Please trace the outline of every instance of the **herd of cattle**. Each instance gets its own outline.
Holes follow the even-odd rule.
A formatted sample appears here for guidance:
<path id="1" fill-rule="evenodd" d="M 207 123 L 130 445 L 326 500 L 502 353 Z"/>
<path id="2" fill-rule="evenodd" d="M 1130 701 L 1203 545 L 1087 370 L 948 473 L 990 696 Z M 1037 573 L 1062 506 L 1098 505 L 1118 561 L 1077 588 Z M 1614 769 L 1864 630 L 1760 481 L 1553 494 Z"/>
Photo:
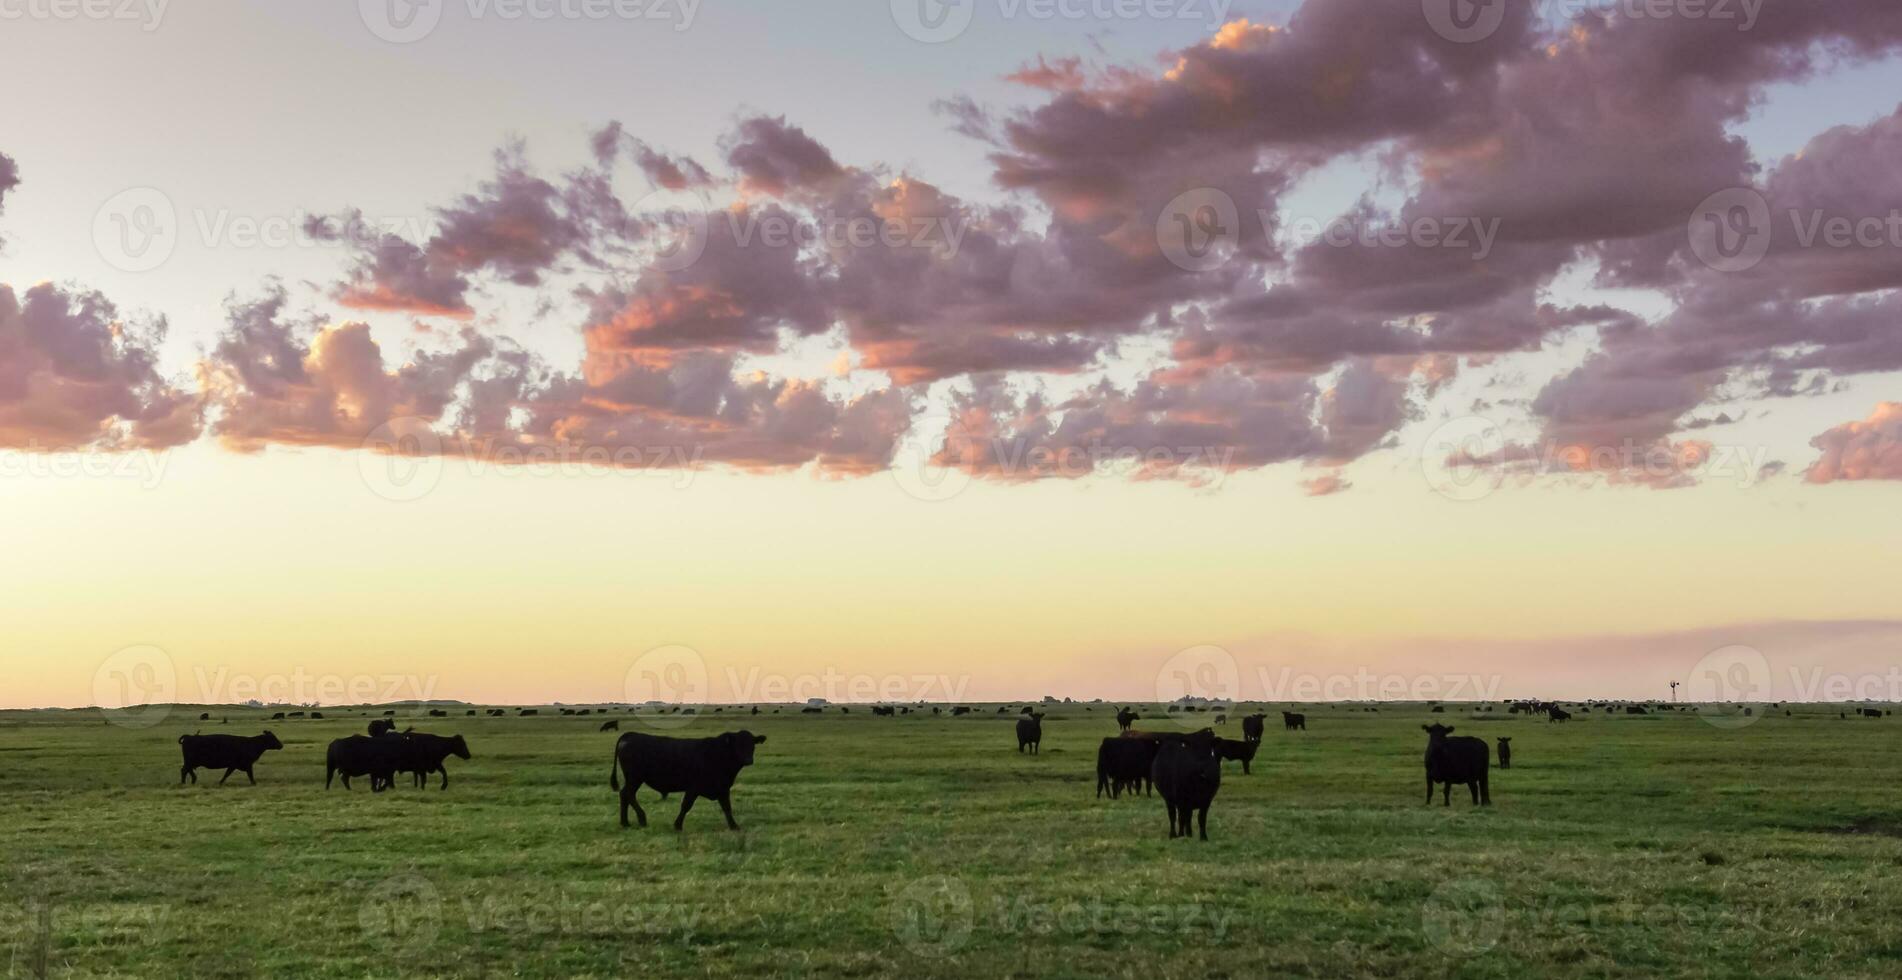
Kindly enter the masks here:
<path id="1" fill-rule="evenodd" d="M 1172 838 L 1207 837 L 1207 814 L 1220 787 L 1223 761 L 1236 761 L 1247 775 L 1264 737 L 1266 716 L 1258 713 L 1240 717 L 1241 739 L 1221 738 L 1211 726 L 1188 732 L 1145 731 L 1133 727 L 1144 716 L 1126 707 L 1115 712 L 1119 734 L 1101 739 L 1096 758 L 1096 797 L 1162 796 Z M 674 825 L 678 831 L 695 802 L 702 797 L 719 803 L 729 828 L 738 830 L 731 808 L 731 790 L 740 771 L 754 762 L 755 747 L 767 738 L 741 729 L 706 738 L 676 738 L 633 732 L 617 735 L 609 786 L 619 793 L 621 826 L 628 826 L 630 808 L 643 828 L 648 819 L 635 794 L 645 785 L 664 799 L 676 792 L 684 794 Z M 352 778 L 368 776 L 373 793 L 393 788 L 398 775 L 411 775 L 414 787 L 425 787 L 431 774 L 441 775 L 440 789 L 448 788 L 447 758 L 472 758 L 464 737 L 397 730 L 391 711 L 369 723 L 368 733 L 335 739 L 326 747 L 326 790 L 338 776 L 346 790 Z M 1437 786 L 1447 807 L 1455 784 L 1467 787 L 1474 806 L 1489 805 L 1493 748 L 1482 738 L 1454 735 L 1455 728 L 1437 723 L 1421 726 L 1428 736 L 1424 760 L 1429 805 Z M 178 737 L 183 757 L 179 783 L 197 782 L 196 769 L 224 769 L 220 784 L 239 771 L 255 786 L 254 766 L 265 752 L 284 748 L 272 731 L 253 736 L 191 734 Z M 1024 706 L 1015 726 L 1018 753 L 1039 754 L 1045 714 Z M 1573 713 L 1555 703 L 1527 702 L 1510 705 L 1510 713 L 1543 714 L 1553 723 L 1569 720 Z M 1284 730 L 1306 732 L 1307 720 L 1303 713 L 1282 711 Z M 1511 768 L 1511 737 L 1496 738 L 1500 769 Z M 1621 705 L 1628 715 L 1680 709 L 1670 706 Z M 1884 710 L 1857 708 L 1859 717 L 1884 717 Z M 619 731 L 618 718 L 602 723 L 600 731 Z M 878 705 L 872 714 L 891 715 L 900 709 Z M 1226 725 L 1229 716 L 1217 712 L 1214 725 Z M 1574 709 L 1589 712 L 1592 706 L 1575 704 Z"/>

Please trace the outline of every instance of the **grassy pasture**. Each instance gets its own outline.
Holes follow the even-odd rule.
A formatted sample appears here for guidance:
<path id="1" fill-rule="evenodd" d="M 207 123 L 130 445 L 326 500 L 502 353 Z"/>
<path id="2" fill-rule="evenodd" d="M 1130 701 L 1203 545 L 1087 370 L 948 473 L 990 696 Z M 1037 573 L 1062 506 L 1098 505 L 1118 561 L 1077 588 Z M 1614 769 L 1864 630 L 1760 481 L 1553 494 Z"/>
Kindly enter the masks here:
<path id="1" fill-rule="evenodd" d="M 426 718 L 405 708 L 403 723 L 469 737 L 474 759 L 452 760 L 449 790 L 323 791 L 323 746 L 381 711 L 326 710 L 327 719 L 266 722 L 257 710 L 180 708 L 151 729 L 108 726 L 97 712 L 0 712 L 0 975 L 190 977 L 1045 976 L 1110 977 L 1895 976 L 1902 972 L 1902 796 L 1894 786 L 1902 718 L 1839 720 L 1836 708 L 1798 707 L 1733 731 L 1684 713 L 1631 717 L 1593 713 L 1561 725 L 1458 706 L 1308 707 L 1309 732 L 1284 733 L 1274 713 L 1251 777 L 1230 762 L 1210 820 L 1211 842 L 1169 841 L 1160 799 L 1094 800 L 1094 747 L 1115 729 L 1109 705 L 1051 707 L 1040 757 L 1016 754 L 1011 715 L 872 717 L 869 712 L 703 716 L 671 734 L 706 735 L 741 726 L 770 737 L 734 790 L 741 834 L 725 830 L 717 805 L 702 800 L 679 835 L 670 828 L 678 803 L 643 794 L 652 825 L 623 832 L 607 780 L 613 738 L 595 717 Z M 1514 769 L 1493 773 L 1493 808 L 1424 806 L 1421 723 L 1454 723 L 1462 734 L 1514 737 Z M 267 726 L 286 744 L 258 764 L 259 783 L 177 785 L 178 734 L 195 730 L 251 734 Z M 1139 728 L 1184 727 L 1156 711 Z"/>

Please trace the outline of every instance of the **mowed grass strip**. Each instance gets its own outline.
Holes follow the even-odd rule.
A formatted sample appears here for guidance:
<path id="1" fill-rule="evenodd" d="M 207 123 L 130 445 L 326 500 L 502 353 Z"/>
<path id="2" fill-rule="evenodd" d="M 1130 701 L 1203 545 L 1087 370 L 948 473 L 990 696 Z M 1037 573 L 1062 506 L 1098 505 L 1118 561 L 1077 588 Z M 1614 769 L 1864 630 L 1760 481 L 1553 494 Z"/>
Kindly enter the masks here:
<path id="1" fill-rule="evenodd" d="M 1274 711 L 1252 776 L 1228 762 L 1206 842 L 1168 840 L 1160 799 L 1095 800 L 1095 746 L 1114 731 L 1113 706 L 1049 705 L 1041 756 L 1017 754 L 1012 713 L 874 718 L 868 712 L 704 714 L 665 735 L 700 736 L 743 727 L 769 737 L 734 789 L 738 835 L 725 830 L 716 803 L 699 802 L 681 834 L 670 828 L 680 800 L 642 791 L 651 826 L 623 832 L 607 775 L 616 734 L 597 731 L 602 717 L 429 717 L 404 709 L 402 725 L 468 737 L 474 759 L 450 759 L 450 789 L 323 790 L 323 747 L 382 713 L 326 708 L 326 720 L 269 720 L 256 710 L 181 708 L 154 728 L 108 726 L 96 712 L 0 712 L 0 964 L 10 976 L 342 977 L 893 976 L 1256 977 L 1260 976 L 1896 976 L 1902 969 L 1902 804 L 1893 776 L 1902 720 L 1839 719 L 1835 709 L 1799 707 L 1732 730 L 1678 712 L 1647 716 L 1581 714 L 1565 725 L 1462 706 L 1307 707 L 1309 732 L 1283 732 Z M 1512 735 L 1515 768 L 1492 775 L 1493 807 L 1425 805 L 1421 725 L 1435 720 L 1483 737 Z M 259 761 L 257 787 L 201 771 L 199 785 L 178 787 L 179 733 L 253 733 L 267 727 L 287 746 Z M 1179 729 L 1213 721 L 1150 710 L 1138 728 Z M 1238 710 L 1222 732 L 1239 738 Z M 617 710 L 624 730 L 644 724 Z"/>

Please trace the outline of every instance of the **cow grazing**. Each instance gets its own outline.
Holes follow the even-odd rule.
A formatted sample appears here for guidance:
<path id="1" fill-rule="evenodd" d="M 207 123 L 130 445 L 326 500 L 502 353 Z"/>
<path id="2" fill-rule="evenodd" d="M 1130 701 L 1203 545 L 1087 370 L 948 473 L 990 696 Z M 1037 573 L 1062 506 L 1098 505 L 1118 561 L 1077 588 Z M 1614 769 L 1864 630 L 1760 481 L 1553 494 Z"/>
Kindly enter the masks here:
<path id="1" fill-rule="evenodd" d="M 816 707 L 808 707 L 800 709 L 802 714 L 818 714 L 822 713 L 823 709 Z"/>
<path id="2" fill-rule="evenodd" d="M 1151 779 L 1157 793 L 1162 796 L 1168 813 L 1171 839 L 1190 836 L 1192 815 L 1201 840 L 1207 841 L 1206 827 L 1208 811 L 1219 788 L 1221 776 L 1221 762 L 1214 737 L 1206 732 L 1199 732 L 1186 738 L 1161 740 L 1152 766 Z"/>
<path id="3" fill-rule="evenodd" d="M 1106 792 L 1114 799 L 1118 799 L 1124 790 L 1136 795 L 1148 789 L 1152 766 L 1160 741 L 1152 739 L 1117 737 L 1105 737 L 1100 745 L 1097 761 L 1097 798 L 1101 798 Z"/>
<path id="4" fill-rule="evenodd" d="M 401 735 L 402 743 L 397 771 L 412 773 L 417 787 L 425 787 L 430 773 L 440 773 L 442 777 L 439 789 L 446 790 L 448 780 L 445 761 L 450 755 L 466 760 L 472 756 L 462 735 L 443 736 L 426 733 L 406 732 Z"/>
<path id="5" fill-rule="evenodd" d="M 1551 705 L 1547 709 L 1549 723 L 1554 722 L 1563 722 L 1571 720 L 1571 714 L 1555 705 Z"/>
<path id="6" fill-rule="evenodd" d="M 647 825 L 646 814 L 636 798 L 637 789 L 646 784 L 664 795 L 678 791 L 684 794 L 674 826 L 678 832 L 695 801 L 704 796 L 719 802 L 730 830 L 740 830 L 732 815 L 731 788 L 741 769 L 754 763 L 755 747 L 767 739 L 743 730 L 706 738 L 679 739 L 634 732 L 621 734 L 615 745 L 609 785 L 620 792 L 620 826 L 628 827 L 628 809 L 633 808 L 641 828 Z"/>
<path id="7" fill-rule="evenodd" d="M 1858 711 L 1863 717 L 1878 718 L 1884 717 L 1881 709 L 1873 709 L 1865 708 Z"/>
<path id="8" fill-rule="evenodd" d="M 384 717 L 394 717 L 396 713 L 394 710 L 386 710 L 382 713 Z"/>
<path id="9" fill-rule="evenodd" d="M 1228 719 L 1227 714 L 1218 714 L 1215 720 L 1215 724 L 1220 725 L 1225 725 Z"/>
<path id="10" fill-rule="evenodd" d="M 1427 781 L 1426 803 L 1430 805 L 1435 783 L 1443 784 L 1443 804 L 1450 807 L 1450 795 L 1453 784 L 1462 783 L 1468 787 L 1475 805 L 1490 805 L 1489 784 L 1490 752 L 1483 739 L 1467 736 L 1449 737 L 1455 728 L 1438 724 L 1421 726 L 1430 735 L 1424 761 Z"/>
<path id="11" fill-rule="evenodd" d="M 539 709 L 531 708 L 524 708 L 518 710 L 518 717 L 535 716 L 539 714 Z"/>
<path id="12" fill-rule="evenodd" d="M 1629 705 L 1624 708 L 1627 715 L 1645 715 L 1649 713 L 1645 707 L 1637 705 Z"/>
<path id="13" fill-rule="evenodd" d="M 201 713 L 199 720 L 202 721 L 209 721 L 209 713 L 207 712 L 205 713 Z"/>
<path id="14" fill-rule="evenodd" d="M 315 720 L 321 720 L 325 717 L 322 712 L 313 711 L 309 713 L 309 718 Z"/>
<path id="15" fill-rule="evenodd" d="M 1283 711 L 1284 723 L 1284 729 L 1291 731 L 1297 730 L 1306 731 L 1306 721 L 1305 714 Z"/>
<path id="16" fill-rule="evenodd" d="M 1217 738 L 1216 743 L 1217 751 L 1221 759 L 1229 761 L 1240 761 L 1245 774 L 1251 774 L 1251 764 L 1260 744 L 1258 741 Z"/>
<path id="17" fill-rule="evenodd" d="M 1243 737 L 1247 740 L 1259 741 L 1263 738 L 1265 715 L 1257 713 L 1243 717 L 1241 721 Z"/>
<path id="18" fill-rule="evenodd" d="M 271 716 L 271 720 L 285 720 L 286 716 L 285 712 L 276 712 Z"/>
<path id="19" fill-rule="evenodd" d="M 341 776 L 342 786 L 350 790 L 350 778 L 370 775 L 372 792 L 379 792 L 394 786 L 394 775 L 403 762 L 404 735 L 393 731 L 386 731 L 378 736 L 353 735 L 331 741 L 326 752 L 326 791 L 330 788 L 333 777 Z"/>
<path id="20" fill-rule="evenodd" d="M 1141 716 L 1137 713 L 1127 708 L 1123 708 L 1117 712 L 1116 718 L 1120 731 L 1128 731 L 1135 720 L 1140 720 Z"/>
<path id="21" fill-rule="evenodd" d="M 892 717 L 896 715 L 896 708 L 892 706 L 875 706 L 871 709 L 874 716 Z"/>
<path id="22" fill-rule="evenodd" d="M 220 786 L 234 772 L 243 771 L 251 784 L 255 786 L 254 765 L 265 751 L 282 749 L 283 745 L 273 733 L 267 730 L 256 736 L 239 736 L 223 734 L 201 735 L 197 734 L 181 735 L 178 740 L 182 750 L 181 785 L 188 780 L 196 784 L 196 768 L 226 769 L 219 781 Z"/>
<path id="23" fill-rule="evenodd" d="M 1511 766 L 1511 758 L 1510 737 L 1497 737 L 1499 768 L 1508 770 Z"/>
<path id="24" fill-rule="evenodd" d="M 477 716 L 477 709 L 469 709 L 465 711 L 465 716 Z"/>
<path id="25" fill-rule="evenodd" d="M 602 723 L 598 731 L 618 731 L 619 727 L 618 720 L 610 720 Z"/>
<path id="26" fill-rule="evenodd" d="M 970 713 L 973 710 L 967 706 L 957 706 L 953 708 L 952 713 L 954 717 L 958 716 L 962 716 Z"/>
<path id="27" fill-rule="evenodd" d="M 1041 724 L 1044 714 L 1033 714 L 1019 719 L 1016 724 L 1016 733 L 1018 745 L 1018 751 L 1022 753 L 1027 751 L 1031 754 L 1039 754 L 1042 731 Z"/>

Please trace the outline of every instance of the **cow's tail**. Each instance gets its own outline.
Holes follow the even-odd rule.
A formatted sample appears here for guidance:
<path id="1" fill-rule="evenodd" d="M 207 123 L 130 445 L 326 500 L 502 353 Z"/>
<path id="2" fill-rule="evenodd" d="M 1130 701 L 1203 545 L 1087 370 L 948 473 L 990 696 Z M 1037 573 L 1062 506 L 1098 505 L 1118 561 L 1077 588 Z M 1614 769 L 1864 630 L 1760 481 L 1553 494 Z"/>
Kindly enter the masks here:
<path id="1" fill-rule="evenodd" d="M 622 739 L 617 738 L 613 751 L 613 755 L 611 759 L 610 782 L 611 789 L 619 790 L 620 786 L 618 777 L 620 765 L 619 747 Z"/>

